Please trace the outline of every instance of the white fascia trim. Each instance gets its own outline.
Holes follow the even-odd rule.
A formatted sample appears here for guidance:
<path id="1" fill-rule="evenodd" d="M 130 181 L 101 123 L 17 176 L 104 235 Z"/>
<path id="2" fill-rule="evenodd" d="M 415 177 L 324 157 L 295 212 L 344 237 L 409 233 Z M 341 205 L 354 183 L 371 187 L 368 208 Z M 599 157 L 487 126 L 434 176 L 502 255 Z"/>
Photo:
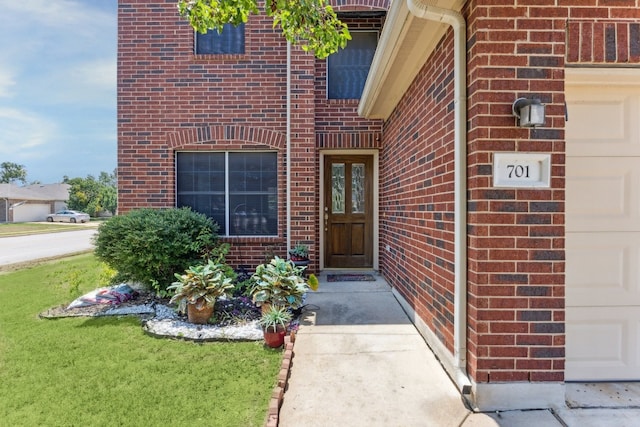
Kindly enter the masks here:
<path id="1" fill-rule="evenodd" d="M 361 117 L 387 119 L 384 117 L 375 117 L 371 116 L 373 108 L 392 65 L 398 52 L 397 46 L 401 44 L 404 39 L 404 34 L 407 28 L 406 21 L 412 17 L 405 1 L 392 1 L 388 11 L 384 26 L 378 44 L 360 100 L 358 108 L 358 113 Z"/>

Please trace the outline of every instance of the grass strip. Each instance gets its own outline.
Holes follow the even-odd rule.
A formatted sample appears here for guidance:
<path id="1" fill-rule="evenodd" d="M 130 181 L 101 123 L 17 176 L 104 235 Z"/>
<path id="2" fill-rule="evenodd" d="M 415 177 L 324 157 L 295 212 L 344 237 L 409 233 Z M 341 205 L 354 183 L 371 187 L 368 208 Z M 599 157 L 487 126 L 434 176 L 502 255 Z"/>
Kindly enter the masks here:
<path id="1" fill-rule="evenodd" d="M 47 233 L 61 232 L 76 231 L 87 228 L 87 226 L 82 224 L 71 224 L 49 223 L 0 223 L 0 237 L 13 237 L 27 235 Z"/>

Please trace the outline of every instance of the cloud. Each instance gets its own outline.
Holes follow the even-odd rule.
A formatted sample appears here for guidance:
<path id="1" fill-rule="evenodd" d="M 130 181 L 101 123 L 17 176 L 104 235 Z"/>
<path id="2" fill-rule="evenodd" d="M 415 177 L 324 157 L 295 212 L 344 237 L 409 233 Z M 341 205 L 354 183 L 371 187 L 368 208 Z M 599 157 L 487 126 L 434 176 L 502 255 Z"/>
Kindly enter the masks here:
<path id="1" fill-rule="evenodd" d="M 30 179 L 46 181 L 64 176 L 78 176 L 86 169 L 96 174 L 103 170 L 111 170 L 115 167 L 116 147 L 116 86 L 117 0 L 0 0 L 0 118 L 0 160 L 5 159 L 25 165 Z"/>
<path id="2" fill-rule="evenodd" d="M 0 65 L 0 98 L 5 97 L 11 97 L 11 86 L 15 86 L 16 82 L 15 82 L 13 73 L 7 69 L 3 69 Z"/>
<path id="3" fill-rule="evenodd" d="M 84 83 L 84 84 L 98 88 L 115 89 L 117 80 L 117 65 L 115 61 L 110 58 L 100 58 L 93 61 L 90 61 L 79 64 L 71 71 L 71 75 Z"/>
<path id="4" fill-rule="evenodd" d="M 21 21 L 33 29 L 33 25 L 47 27 L 68 29 L 73 28 L 83 31 L 98 27 L 101 22 L 108 23 L 117 18 L 110 13 L 96 8 L 100 4 L 115 2 L 116 0 L 106 1 L 102 0 L 89 2 L 73 0 L 32 0 L 24 1 L 0 0 L 0 6 L 7 21 Z"/>
<path id="5" fill-rule="evenodd" d="M 56 125 L 51 121 L 36 114 L 9 108 L 0 108 L 0 151 L 5 156 L 16 156 L 22 159 L 41 156 L 44 153 L 38 151 L 54 138 L 56 131 Z"/>
<path id="6" fill-rule="evenodd" d="M 117 0 L 94 0 L 90 2 L 74 0 L 32 0 L 20 2 L 5 0 L 0 0 L 0 40 L 0 64 L 11 64 L 11 74 L 0 65 L 0 97 L 10 94 L 23 105 L 48 105 L 58 107 L 62 104 L 115 107 L 116 88 Z"/>

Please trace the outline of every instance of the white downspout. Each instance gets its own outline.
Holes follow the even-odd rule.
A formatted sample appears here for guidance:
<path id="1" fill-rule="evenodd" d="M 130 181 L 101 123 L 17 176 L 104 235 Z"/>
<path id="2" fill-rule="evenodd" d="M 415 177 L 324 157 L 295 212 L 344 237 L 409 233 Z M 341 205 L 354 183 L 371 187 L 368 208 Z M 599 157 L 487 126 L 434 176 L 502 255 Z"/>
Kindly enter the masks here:
<path id="1" fill-rule="evenodd" d="M 467 131 L 466 68 L 466 23 L 463 16 L 459 12 L 429 5 L 423 2 L 428 0 L 407 0 L 408 8 L 413 15 L 419 18 L 448 24 L 453 28 L 454 34 L 454 179 L 454 246 L 454 271 L 455 275 L 454 292 L 454 362 L 456 366 L 455 380 L 463 389 L 470 384 L 466 371 L 467 287 L 467 215 L 466 196 L 467 186 L 466 135 Z"/>
<path id="2" fill-rule="evenodd" d="M 286 254 L 291 247 L 291 196 L 291 181 L 290 177 L 291 173 L 291 162 L 290 158 L 291 154 L 291 43 L 287 41 L 286 76 L 286 159 L 286 232 Z"/>

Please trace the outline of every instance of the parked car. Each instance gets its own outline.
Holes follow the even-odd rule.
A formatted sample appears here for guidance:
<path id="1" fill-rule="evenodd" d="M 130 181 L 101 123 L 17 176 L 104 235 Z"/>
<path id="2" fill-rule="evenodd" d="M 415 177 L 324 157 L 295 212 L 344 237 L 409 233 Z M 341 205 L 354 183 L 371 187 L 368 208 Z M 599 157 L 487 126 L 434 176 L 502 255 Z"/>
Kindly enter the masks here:
<path id="1" fill-rule="evenodd" d="M 67 222 L 74 223 L 79 222 L 84 223 L 90 221 L 90 215 L 86 213 L 70 210 L 63 210 L 57 212 L 53 214 L 48 215 L 46 219 L 49 222 Z"/>

